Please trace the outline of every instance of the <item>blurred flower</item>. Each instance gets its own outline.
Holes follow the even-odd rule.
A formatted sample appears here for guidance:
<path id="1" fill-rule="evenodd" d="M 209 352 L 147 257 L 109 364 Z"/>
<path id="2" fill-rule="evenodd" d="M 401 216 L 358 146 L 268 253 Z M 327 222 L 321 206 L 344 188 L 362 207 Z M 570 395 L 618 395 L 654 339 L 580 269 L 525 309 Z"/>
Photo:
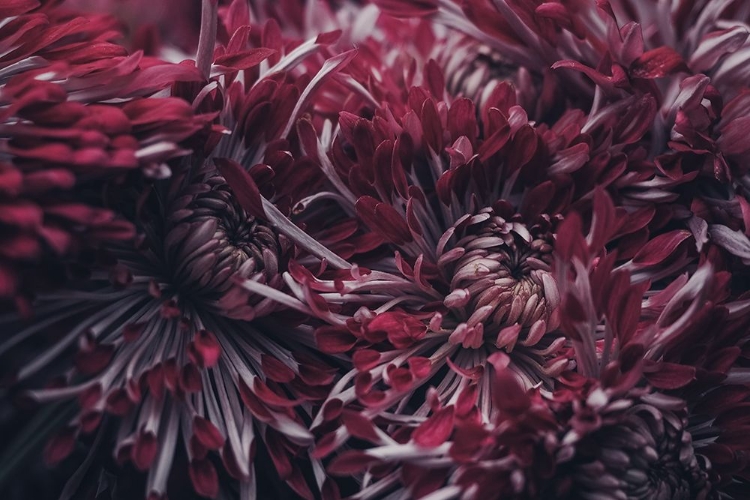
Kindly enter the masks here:
<path id="1" fill-rule="evenodd" d="M 167 57 L 183 53 L 193 53 L 197 47 L 200 24 L 200 2 L 185 2 L 177 0 L 169 0 L 154 3 L 144 0 L 66 0 L 65 7 L 81 12 L 104 14 L 114 16 L 123 27 L 124 37 L 123 44 L 133 50 L 143 50 L 149 55 Z"/>
<path id="2" fill-rule="evenodd" d="M 16 306 L 26 311 L 28 297 L 36 291 L 47 287 L 66 271 L 60 269 L 61 257 L 70 257 L 103 241 L 129 240 L 134 234 L 133 226 L 104 205 L 101 195 L 105 185 L 120 183 L 127 173 L 138 169 L 147 176 L 159 176 L 167 168 L 165 161 L 187 153 L 180 144 L 204 126 L 206 120 L 194 115 L 189 105 L 174 98 L 138 98 L 155 93 L 177 81 L 201 78 L 194 69 L 169 65 L 143 58 L 139 53 L 129 55 L 120 47 L 108 41 L 116 35 L 111 18 L 70 16 L 60 12 L 50 1 L 38 8 L 35 2 L 21 3 L 0 28 L 0 121 L 0 189 L 2 249 L 0 253 L 0 299 L 16 299 Z"/>

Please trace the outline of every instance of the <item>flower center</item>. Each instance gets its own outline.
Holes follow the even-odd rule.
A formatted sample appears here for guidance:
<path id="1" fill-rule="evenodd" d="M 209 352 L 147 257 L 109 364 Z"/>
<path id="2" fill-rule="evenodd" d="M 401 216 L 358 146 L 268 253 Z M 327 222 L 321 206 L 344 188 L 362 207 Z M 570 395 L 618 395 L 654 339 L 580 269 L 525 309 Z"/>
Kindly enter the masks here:
<path id="1" fill-rule="evenodd" d="M 449 292 L 443 303 L 460 322 L 452 338 L 453 342 L 459 341 L 466 347 L 480 347 L 485 336 L 495 339 L 498 346 L 511 350 L 519 337 L 529 345 L 533 345 L 547 332 L 556 326 L 552 317 L 559 301 L 556 283 L 551 275 L 551 232 L 538 225 L 528 228 L 517 215 L 507 220 L 488 208 L 475 215 L 462 217 L 447 233 L 458 235 L 457 243 L 439 259 L 451 276 Z"/>
<path id="2" fill-rule="evenodd" d="M 248 277 L 261 273 L 276 274 L 282 249 L 279 239 L 275 232 L 261 220 L 247 214 L 237 203 L 223 177 L 214 173 L 190 184 L 174 202 L 172 206 L 171 225 L 165 241 L 166 257 L 173 267 L 173 283 L 180 288 L 181 293 L 205 295 L 221 295 L 231 287 L 233 276 Z"/>

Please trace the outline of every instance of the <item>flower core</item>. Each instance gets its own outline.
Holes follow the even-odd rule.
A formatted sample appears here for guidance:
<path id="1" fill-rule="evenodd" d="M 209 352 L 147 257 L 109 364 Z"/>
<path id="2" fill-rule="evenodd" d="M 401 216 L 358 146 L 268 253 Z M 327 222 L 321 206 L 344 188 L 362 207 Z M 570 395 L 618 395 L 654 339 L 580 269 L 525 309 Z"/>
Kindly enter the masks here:
<path id="1" fill-rule="evenodd" d="M 528 228 L 517 215 L 507 218 L 502 217 L 491 208 L 486 208 L 473 215 L 463 216 L 441 239 L 441 251 L 444 247 L 446 239 L 457 233 L 459 239 L 452 248 L 439 255 L 439 264 L 450 276 L 450 291 L 443 302 L 459 323 L 451 340 L 461 340 L 464 347 L 481 347 L 485 335 L 497 340 L 498 346 L 511 350 L 522 330 L 522 342 L 530 340 L 532 345 L 538 337 L 549 331 L 551 317 L 559 302 L 556 284 L 550 273 L 552 234 L 537 225 Z M 510 326 L 514 331 L 513 339 L 506 342 L 497 335 Z"/>
<path id="2" fill-rule="evenodd" d="M 248 214 L 239 205 L 222 176 L 212 173 L 193 181 L 173 203 L 171 221 L 173 225 L 168 231 L 165 243 L 166 257 L 174 262 L 173 282 L 183 292 L 196 296 L 223 294 L 231 287 L 231 276 L 247 277 L 266 270 L 276 275 L 282 246 L 276 233 L 264 222 Z"/>

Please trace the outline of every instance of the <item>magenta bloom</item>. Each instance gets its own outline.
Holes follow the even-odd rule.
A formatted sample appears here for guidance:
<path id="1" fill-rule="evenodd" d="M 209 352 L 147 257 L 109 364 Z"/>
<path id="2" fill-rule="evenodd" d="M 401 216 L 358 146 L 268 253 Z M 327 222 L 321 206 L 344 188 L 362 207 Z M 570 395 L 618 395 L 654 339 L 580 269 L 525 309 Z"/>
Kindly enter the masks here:
<path id="1" fill-rule="evenodd" d="M 361 253 L 351 271 L 315 275 L 294 265 L 289 274 L 299 284 L 291 288 L 298 299 L 286 301 L 328 323 L 315 332 L 319 347 L 330 354 L 351 351 L 355 369 L 330 394 L 327 405 L 348 404 L 358 398 L 373 415 L 383 411 L 401 414 L 426 411 L 426 403 L 411 399 L 426 385 L 436 385 L 442 402 L 455 397 L 465 377 L 481 380 L 489 356 L 504 351 L 527 388 L 538 385 L 551 391 L 557 377 L 570 363 L 562 349 L 566 341 L 560 335 L 560 294 L 552 269 L 552 251 L 557 225 L 572 204 L 590 205 L 595 179 L 620 191 L 619 224 L 613 218 L 599 220 L 598 197 L 594 202 L 595 217 L 612 230 L 595 234 L 596 240 L 622 246 L 622 262 L 644 278 L 666 276 L 692 259 L 684 251 L 688 237 L 679 232 L 673 245 L 654 255 L 652 247 L 635 249 L 632 242 L 649 235 L 648 225 L 656 210 L 642 198 L 666 202 L 674 197 L 640 182 L 654 171 L 619 177 L 628 163 L 628 152 L 640 166 L 640 137 L 646 130 L 635 122 L 654 111 L 652 101 L 645 97 L 627 123 L 616 121 L 615 106 L 592 118 L 577 110 L 566 111 L 553 126 L 535 124 L 517 104 L 514 88 L 508 81 L 498 85 L 483 109 L 477 110 L 470 99 L 446 97 L 441 73 L 432 61 L 426 68 L 424 86 L 411 88 L 406 103 L 383 104 L 371 119 L 343 112 L 327 156 L 306 121 L 297 127 L 307 154 L 318 159 L 330 183 L 330 197 L 340 201 L 345 211 L 362 221 Z M 487 420 L 492 411 L 490 379 L 479 385 L 482 414 Z M 248 281 L 244 288 L 260 292 L 261 288 Z"/>
<path id="2" fill-rule="evenodd" d="M 76 98 L 84 100 L 40 116 L 60 127 L 52 132 L 38 124 L 21 142 L 25 124 L 13 124 L 8 150 L 15 162 L 33 158 L 89 171 L 142 168 L 143 175 L 123 176 L 111 195 L 118 204 L 116 214 L 131 233 L 100 236 L 97 253 L 86 254 L 85 274 L 35 298 L 32 321 L 12 314 L 1 319 L 8 335 L 0 347 L 6 358 L 5 371 L 36 403 L 74 399 L 81 409 L 47 445 L 45 457 L 53 465 L 68 456 L 79 439 L 91 434 L 114 443 L 113 458 L 148 473 L 145 494 L 149 499 L 165 498 L 173 468 L 188 476 L 196 494 L 215 498 L 222 491 L 238 490 L 243 498 L 254 497 L 259 475 L 277 474 L 303 498 L 314 498 L 313 491 L 330 487 L 320 463 L 307 454 L 314 438 L 307 428 L 312 402 L 323 398 L 335 374 L 312 350 L 312 331 L 297 319 L 273 314 L 282 309 L 276 301 L 233 287 L 236 280 L 247 279 L 275 290 L 284 286 L 281 274 L 292 257 L 319 267 L 314 256 L 320 253 L 335 265 L 337 257 L 300 229 L 305 219 L 288 220 L 289 207 L 318 185 L 319 170 L 292 153 L 299 149 L 288 134 L 318 88 L 351 59 L 351 52 L 327 59 L 319 54 L 337 35 L 322 35 L 286 48 L 273 22 L 266 23 L 257 39 L 240 12 L 233 11 L 222 27 L 233 34 L 226 43 L 216 43 L 217 2 L 205 1 L 200 48 L 195 63 L 178 65 L 193 77 L 182 84 L 170 65 L 151 65 L 139 74 L 140 53 L 111 61 L 102 72 L 58 83 L 42 82 L 61 94 L 59 101 Z M 173 84 L 173 97 L 143 97 L 163 77 Z M 260 444 L 273 464 L 256 473 L 254 459 Z M 105 95 L 120 102 L 110 105 L 90 105 L 89 99 Z M 58 213 L 78 218 L 85 208 L 76 205 Z M 78 134 L 93 143 L 71 152 Z M 10 110 L 23 110 L 21 94 L 15 94 Z M 233 481 L 220 484 L 218 463 Z M 42 342 L 39 333 L 52 328 L 57 334 Z M 15 81 L 28 81 L 40 72 L 16 75 Z M 49 386 L 36 389 L 53 375 L 59 375 Z M 51 149 L 45 142 L 65 140 Z M 335 247 L 336 238 L 320 238 Z M 87 83 L 107 84 L 107 90 Z"/>
<path id="3" fill-rule="evenodd" d="M 486 378 L 465 376 L 452 399 L 441 402 L 439 388 L 426 391 L 427 412 L 406 417 L 380 413 L 370 422 L 365 411 L 344 410 L 340 417 L 347 434 L 369 443 L 368 447 L 342 452 L 330 466 L 335 475 L 365 472 L 360 498 L 378 498 L 385 492 L 404 492 L 416 496 L 433 495 L 437 498 L 459 498 L 470 492 L 473 498 L 718 498 L 744 498 L 748 448 L 746 419 L 741 418 L 749 393 L 729 367 L 736 362 L 750 319 L 746 301 L 734 301 L 718 307 L 713 304 L 724 299 L 725 274 L 712 275 L 712 264 L 704 263 L 688 278 L 678 277 L 666 289 L 644 293 L 647 284 L 631 284 L 626 270 L 612 270 L 613 257 L 588 245 L 594 233 L 606 228 L 594 225 L 584 240 L 576 213 L 570 214 L 559 229 L 554 270 L 561 297 L 562 331 L 574 353 L 570 368 L 559 375 L 554 392 L 523 388 L 519 375 L 508 368 L 513 358 L 499 352 L 490 357 L 487 369 L 492 380 L 493 411 L 488 419 L 482 415 L 481 385 Z M 325 449 L 333 443 L 327 439 L 318 449 Z M 717 332 L 705 339 L 706 330 Z"/>

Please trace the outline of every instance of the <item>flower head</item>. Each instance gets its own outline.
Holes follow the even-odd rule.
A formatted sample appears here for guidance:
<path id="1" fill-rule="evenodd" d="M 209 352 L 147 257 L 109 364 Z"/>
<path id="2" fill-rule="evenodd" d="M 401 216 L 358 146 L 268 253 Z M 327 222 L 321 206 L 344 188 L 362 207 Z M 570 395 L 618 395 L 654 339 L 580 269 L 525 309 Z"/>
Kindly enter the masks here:
<path id="1" fill-rule="evenodd" d="M 614 115 L 588 117 L 578 109 L 565 112 L 553 126 L 533 123 L 518 104 L 511 82 L 500 83 L 484 108 L 478 110 L 470 99 L 447 96 L 440 70 L 429 62 L 423 75 L 424 85 L 411 88 L 405 102 L 376 108 L 372 119 L 343 112 L 328 156 L 322 155 L 314 136 L 302 143 L 314 145 L 316 156 L 330 183 L 328 188 L 349 213 L 360 219 L 368 246 L 351 271 L 314 275 L 291 266 L 290 275 L 299 283 L 291 291 L 327 324 L 316 331 L 319 346 L 328 353 L 352 350 L 356 376 L 352 380 L 355 392 L 332 393 L 328 401 L 352 401 L 355 395 L 375 412 L 393 407 L 397 413 L 411 411 L 408 401 L 425 383 L 439 386 L 441 400 L 449 400 L 462 376 L 478 377 L 494 352 L 508 352 L 511 366 L 529 387 L 540 384 L 549 390 L 569 362 L 560 350 L 565 342 L 558 334 L 560 295 L 552 269 L 552 248 L 560 220 L 573 204 L 585 206 L 595 215 L 597 241 L 625 246 L 635 231 L 648 238 L 648 225 L 655 209 L 637 198 L 648 189 L 633 177 L 618 179 L 606 175 L 601 183 L 619 183 L 618 211 L 601 201 L 584 172 L 595 172 L 606 164 L 640 158 L 638 142 L 645 131 L 613 122 Z M 664 260 L 678 268 L 692 257 L 667 254 L 630 263 L 647 277 L 670 271 Z M 625 247 L 622 254 L 625 262 L 638 250 Z M 493 407 L 487 395 L 483 412 L 487 419 Z M 302 121 L 297 132 L 304 136 L 312 129 Z M 616 149 L 623 154 L 616 161 L 611 153 Z M 490 391 L 488 380 L 480 391 Z M 595 138 L 610 137 L 601 144 Z"/>
<path id="2" fill-rule="evenodd" d="M 138 237 L 104 238 L 97 259 L 86 263 L 88 274 L 53 292 L 39 294 L 33 305 L 33 322 L 11 315 L 2 320 L 13 333 L 0 347 L 1 354 L 22 353 L 44 327 L 59 329 L 62 334 L 8 367 L 14 380 L 33 401 L 42 402 L 76 399 L 80 410 L 48 444 L 45 457 L 53 464 L 69 455 L 78 438 L 97 432 L 114 440 L 114 458 L 147 473 L 146 494 L 149 498 L 165 498 L 169 476 L 186 455 L 190 482 L 198 495 L 219 496 L 219 457 L 226 473 L 238 482 L 241 495 L 255 495 L 256 482 L 266 480 L 253 462 L 259 442 L 272 459 L 272 470 L 302 497 L 313 498 L 315 489 L 330 488 L 319 461 L 309 459 L 307 450 L 313 439 L 306 425 L 313 401 L 322 398 L 335 375 L 311 350 L 312 332 L 296 319 L 272 314 L 283 308 L 278 302 L 235 286 L 236 281 L 249 280 L 275 291 L 284 286 L 281 276 L 291 256 L 317 267 L 316 254 L 335 264 L 339 258 L 301 230 L 305 218 L 289 220 L 290 207 L 316 185 L 317 169 L 306 167 L 289 135 L 291 124 L 308 108 L 311 95 L 353 56 L 350 52 L 331 58 L 317 55 L 337 37 L 321 35 L 287 49 L 275 37 L 265 37 L 274 47 L 266 47 L 251 36 L 247 21 L 230 16 L 223 27 L 239 26 L 226 44 L 216 43 L 217 1 L 204 1 L 203 27 L 196 62 L 184 65 L 195 78 L 181 83 L 170 74 L 174 97 L 141 99 L 142 88 L 129 88 L 131 75 L 109 75 L 112 93 L 124 102 L 88 112 L 131 118 L 133 129 L 146 131 L 151 143 L 133 155 L 131 169 L 148 160 L 144 176 L 128 177 L 117 187 L 118 214 Z M 34 388 L 67 362 L 73 364 L 48 388 Z M 190 137 L 191 141 L 174 155 L 175 137 Z M 92 85 L 81 95 L 99 95 L 104 91 Z M 124 137 L 121 141 L 136 149 L 138 141 Z M 335 247 L 336 237 L 320 237 Z M 100 168 L 106 158 L 96 158 Z M 273 31 L 273 22 L 262 29 Z"/>
<path id="3" fill-rule="evenodd" d="M 728 367 L 734 362 L 742 326 L 749 321 L 744 300 L 716 307 L 725 297 L 726 274 L 713 275 L 711 263 L 705 263 L 688 278 L 677 278 L 666 289 L 646 292 L 647 285 L 631 281 L 626 270 L 612 268 L 613 259 L 602 249 L 592 252 L 596 224 L 585 238 L 576 228 L 578 214 L 570 213 L 560 227 L 555 247 L 553 268 L 560 295 L 561 330 L 575 360 L 558 377 L 554 390 L 525 387 L 512 364 L 512 354 L 494 353 L 480 376 L 463 375 L 450 399 L 440 400 L 440 387 L 426 391 L 427 410 L 404 415 L 381 412 L 328 409 L 329 423 L 338 419 L 341 425 L 318 442 L 318 452 L 325 455 L 351 435 L 359 440 L 333 460 L 331 469 L 334 474 L 364 472 L 361 498 L 375 498 L 383 492 L 406 492 L 412 496 L 432 494 L 441 498 L 526 498 L 530 497 L 557 498 L 605 497 L 610 498 L 715 498 L 720 494 L 733 499 L 745 484 L 747 442 L 736 438 L 746 427 L 737 417 L 746 404 L 747 391 L 736 386 Z M 482 386 L 489 377 L 493 407 L 489 416 L 483 416 Z M 725 307 L 733 311 L 731 322 L 717 321 Z M 697 362 L 693 341 L 700 342 L 705 361 Z M 716 334 L 702 340 L 695 334 L 713 328 Z"/>

